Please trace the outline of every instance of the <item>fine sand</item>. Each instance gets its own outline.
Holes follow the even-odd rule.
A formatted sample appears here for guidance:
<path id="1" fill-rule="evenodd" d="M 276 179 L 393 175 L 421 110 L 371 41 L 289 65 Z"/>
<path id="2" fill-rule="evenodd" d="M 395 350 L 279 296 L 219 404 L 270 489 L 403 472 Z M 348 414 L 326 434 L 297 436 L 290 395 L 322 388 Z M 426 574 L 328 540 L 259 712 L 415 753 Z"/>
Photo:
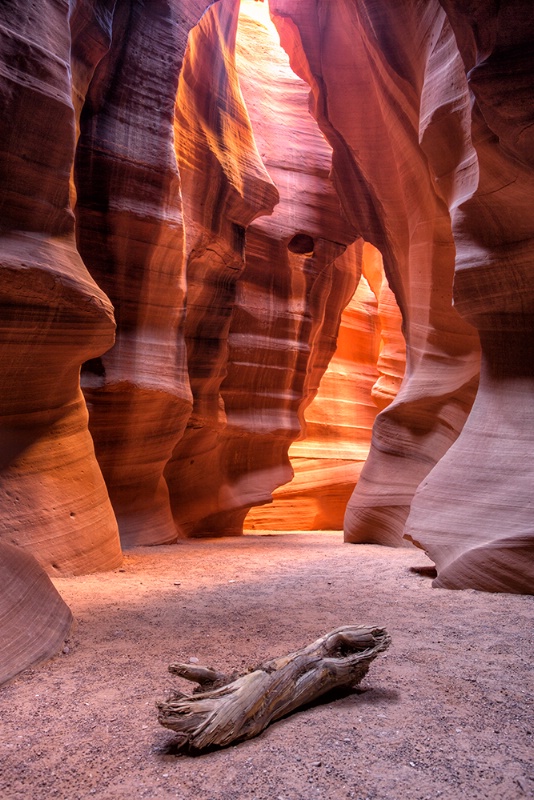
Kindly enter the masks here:
<path id="1" fill-rule="evenodd" d="M 533 647 L 534 597 L 432 589 L 430 579 L 409 569 L 431 564 L 420 550 L 343 545 L 340 533 L 248 535 L 241 538 L 185 541 L 174 546 L 137 549 L 126 554 L 123 567 L 111 573 L 54 580 L 60 592 L 72 609 L 77 622 L 61 656 L 24 673 L 0 691 L 0 797 L 4 800 L 86 799 L 127 800 L 168 798 L 210 800 L 400 800 L 434 798 L 446 800 L 521 800 L 534 797 Z M 245 670 L 269 657 L 292 652 L 339 625 L 368 623 L 386 627 L 392 638 L 391 648 L 374 662 L 359 689 L 317 704 L 273 724 L 256 739 L 198 757 L 172 755 L 173 734 L 158 724 L 155 703 L 172 686 L 188 686 L 166 672 L 169 662 L 195 660 L 228 672 Z"/>

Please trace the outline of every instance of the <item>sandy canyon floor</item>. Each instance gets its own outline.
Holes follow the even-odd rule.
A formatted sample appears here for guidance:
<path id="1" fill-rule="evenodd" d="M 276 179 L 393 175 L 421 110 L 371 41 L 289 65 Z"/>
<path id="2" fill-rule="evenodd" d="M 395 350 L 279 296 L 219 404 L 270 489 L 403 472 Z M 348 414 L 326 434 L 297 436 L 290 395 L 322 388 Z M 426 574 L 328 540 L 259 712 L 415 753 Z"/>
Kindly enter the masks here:
<path id="1" fill-rule="evenodd" d="M 534 796 L 534 732 L 532 655 L 534 597 L 434 590 L 429 578 L 410 572 L 410 567 L 430 564 L 420 550 L 344 545 L 339 533 L 248 535 L 240 539 L 187 541 L 174 546 L 130 550 L 121 569 L 111 573 L 54 581 L 73 611 L 77 622 L 62 655 L 25 673 L 0 691 L 0 797 L 5 800 L 177 798 L 207 800 L 421 800 L 425 798 L 514 800 Z M 157 723 L 155 703 L 172 686 L 189 686 L 166 672 L 169 662 L 193 658 L 229 673 L 297 649 L 339 625 L 372 623 L 385 626 L 394 640 L 388 652 L 376 660 L 358 690 L 294 714 L 272 725 L 259 738 L 198 757 L 172 755 L 173 734 Z"/>

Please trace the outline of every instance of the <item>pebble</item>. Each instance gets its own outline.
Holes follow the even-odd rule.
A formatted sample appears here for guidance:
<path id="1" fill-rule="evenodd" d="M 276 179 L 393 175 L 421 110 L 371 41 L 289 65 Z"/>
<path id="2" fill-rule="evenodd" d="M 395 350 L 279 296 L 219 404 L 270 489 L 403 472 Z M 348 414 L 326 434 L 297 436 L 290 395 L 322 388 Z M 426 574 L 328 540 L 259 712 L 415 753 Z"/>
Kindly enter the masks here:
<path id="1" fill-rule="evenodd" d="M 200 663 L 199 662 L 199 659 L 195 657 L 190 657 L 189 659 L 189 663 L 196 664 Z"/>

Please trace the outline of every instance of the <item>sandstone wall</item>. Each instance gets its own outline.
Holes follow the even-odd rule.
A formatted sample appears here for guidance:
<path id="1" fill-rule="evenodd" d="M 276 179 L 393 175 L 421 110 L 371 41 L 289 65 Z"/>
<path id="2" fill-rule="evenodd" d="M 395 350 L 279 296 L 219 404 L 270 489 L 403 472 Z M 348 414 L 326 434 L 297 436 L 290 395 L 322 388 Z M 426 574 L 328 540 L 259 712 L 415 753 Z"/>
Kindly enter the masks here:
<path id="1" fill-rule="evenodd" d="M 175 3 L 123 3 L 112 0 L 46 0 L 39 5 L 23 0 L 0 7 L 0 91 L 3 112 L 0 122 L 0 174 L 2 197 L 2 220 L 0 230 L 0 526 L 2 646 L 0 673 L 3 680 L 57 649 L 70 624 L 70 613 L 40 567 L 52 574 L 80 573 L 117 567 L 122 560 L 117 523 L 88 428 L 88 412 L 80 387 L 80 366 L 85 363 L 89 373 L 101 380 L 104 375 L 99 357 L 114 344 L 115 322 L 111 302 L 82 261 L 75 237 L 76 190 L 73 177 L 77 137 L 103 97 L 120 83 L 119 52 L 140 45 L 133 35 L 130 46 L 118 41 L 128 19 L 167 19 L 167 27 L 184 51 L 188 31 L 208 3 L 192 3 L 177 16 Z M 118 134 L 109 127 L 98 147 L 129 149 L 134 129 L 131 125 L 119 143 Z M 25 627 L 26 644 L 20 640 L 21 626 Z M 110 61 L 115 65 L 111 71 L 101 65 Z M 165 275 L 165 263 L 157 268 Z"/>
<path id="2" fill-rule="evenodd" d="M 189 242 L 187 335 L 190 372 L 195 400 L 194 412 L 166 470 L 176 522 L 183 535 L 239 534 L 249 507 L 270 501 L 273 489 L 291 479 L 292 473 L 287 455 L 288 447 L 301 431 L 303 408 L 310 402 L 333 352 L 342 307 L 348 302 L 359 276 L 362 243 L 345 248 L 355 239 L 355 231 L 340 214 L 338 201 L 328 178 L 332 153 L 307 110 L 308 86 L 292 72 L 263 5 L 245 2 L 237 34 L 237 72 L 231 55 L 237 19 L 222 3 L 212 7 L 193 34 L 183 68 L 177 108 L 179 164 L 186 198 L 186 238 Z"/>
<path id="3" fill-rule="evenodd" d="M 212 6 L 192 33 L 181 76 L 176 107 L 176 148 L 182 181 L 185 230 L 188 294 L 185 324 L 189 371 L 193 396 L 193 410 L 183 437 L 176 447 L 166 468 L 174 517 L 179 535 L 212 535 L 224 531 L 212 519 L 218 512 L 232 509 L 232 499 L 224 499 L 228 468 L 221 439 L 227 426 L 227 416 L 220 387 L 227 374 L 229 333 L 235 311 L 237 286 L 245 266 L 245 229 L 257 215 L 271 213 L 279 198 L 278 192 L 261 161 L 241 93 L 235 63 L 235 48 L 239 3 L 223 2 Z"/>
<path id="4" fill-rule="evenodd" d="M 22 669 L 51 657 L 61 648 L 69 632 L 72 622 L 72 615 L 67 605 L 62 599 L 44 570 L 33 556 L 23 548 L 0 541 L 0 631 L 0 686 L 17 675 Z"/>
<path id="5" fill-rule="evenodd" d="M 532 263 L 531 158 L 532 37 L 532 16 L 529 4 L 519 0 L 501 5 L 474 4 L 467 12 L 461 2 L 409 2 L 402 8 L 340 2 L 334 7 L 312 1 L 276 0 L 270 5 L 295 68 L 310 82 L 315 113 L 334 150 L 335 181 L 347 215 L 383 254 L 386 271 L 402 311 L 407 345 L 407 374 L 396 400 L 376 419 L 370 455 L 346 513 L 345 539 L 399 544 L 403 534 L 427 550 L 439 568 L 436 585 L 510 591 L 533 591 L 531 494 L 534 486 L 530 451 L 532 422 Z M 478 382 L 478 345 L 475 327 L 480 334 L 483 358 L 479 389 L 473 411 L 469 414 Z M 407 527 L 405 522 L 418 486 Z"/>
<path id="6" fill-rule="evenodd" d="M 534 19 L 530 2 L 513 2 L 466 8 L 460 2 L 443 2 L 457 38 L 474 101 L 471 120 L 473 142 L 477 152 L 480 175 L 477 191 L 453 213 L 453 228 L 458 251 L 454 292 L 455 306 L 479 331 L 482 349 L 480 385 L 473 409 L 456 443 L 418 489 L 407 524 L 406 535 L 426 550 L 435 562 L 439 573 L 435 585 L 450 588 L 472 587 L 492 591 L 534 592 L 534 534 L 532 502 L 534 494 L 534 293 L 534 210 L 531 200 L 534 190 L 534 136 L 532 123 Z"/>
<path id="7" fill-rule="evenodd" d="M 478 372 L 478 341 L 474 331 L 453 308 L 451 302 L 455 252 L 448 206 L 460 201 L 476 186 L 476 157 L 469 139 L 467 120 L 469 109 L 464 71 L 445 14 L 437 3 L 415 2 L 407 4 L 401 15 L 397 7 L 341 1 L 334 6 L 298 0 L 275 0 L 271 5 L 285 47 L 291 54 L 293 67 L 308 80 L 313 93 L 313 110 L 334 151 L 334 181 L 346 213 L 363 236 L 381 251 L 387 275 L 403 316 L 407 350 L 406 377 L 394 402 L 376 420 L 370 454 L 346 513 L 345 534 L 347 541 L 401 544 L 405 520 L 416 488 L 458 435 L 473 401 Z M 452 147 L 450 168 L 461 162 L 465 178 L 457 182 L 446 172 L 438 178 L 420 141 L 444 102 L 450 82 L 459 87 L 448 112 L 438 117 Z M 434 62 L 438 82 L 424 94 L 425 80 L 430 81 L 430 64 Z"/>
<path id="8" fill-rule="evenodd" d="M 372 419 L 369 391 L 378 409 L 368 457 L 346 512 L 346 540 L 401 544 L 405 534 L 436 561 L 439 586 L 532 592 L 533 275 L 532 12 L 528 0 L 469 5 L 452 0 L 411 0 L 401 4 L 272 0 L 270 8 L 297 78 L 272 33 L 264 4 L 246 0 L 238 35 L 238 0 L 42 0 L 20 0 L 0 6 L 0 170 L 2 209 L 0 232 L 0 548 L 4 573 L 2 609 L 15 620 L 10 590 L 28 573 L 28 609 L 44 606 L 34 625 L 36 648 L 6 658 L 5 676 L 54 650 L 71 621 L 45 575 L 111 569 L 121 562 L 119 531 L 124 545 L 170 542 L 181 536 L 239 533 L 248 508 L 264 503 L 293 475 L 287 450 L 309 422 L 310 443 L 295 446 L 304 462 L 303 495 L 310 496 L 309 444 L 327 454 L 326 438 L 340 443 L 345 423 L 332 426 L 318 405 L 310 407 L 334 350 L 340 318 L 361 277 L 363 240 L 377 247 L 403 319 L 407 367 L 399 392 L 397 313 L 375 264 L 366 273 L 367 352 L 363 352 L 365 395 L 366 421 L 353 441 L 351 478 L 336 476 L 337 464 L 321 465 L 313 479 L 320 520 L 337 519 L 350 482 L 356 478 Z M 350 388 L 332 373 L 322 388 L 327 410 Z M 58 625 L 51 635 L 45 609 L 57 610 Z M 383 331 L 384 344 L 377 356 L 376 329 Z"/>
<path id="9" fill-rule="evenodd" d="M 2 192 L 2 223 L 0 231 L 0 384 L 0 535 L 3 541 L 26 549 L 51 572 L 83 572 L 117 566 L 121 558 L 116 522 L 87 427 L 87 412 L 79 384 L 80 364 L 111 347 L 115 328 L 111 303 L 89 274 L 76 248 L 69 185 L 75 149 L 76 118 L 71 99 L 71 43 L 75 47 L 70 31 L 67 4 L 53 0 L 46 0 L 39 9 L 32 3 L 8 3 L 0 8 L 0 39 L 2 115 L 0 122 L 0 168 Z M 97 48 L 86 57 L 85 72 L 93 70 L 103 49 Z M 74 60 L 72 70 L 78 81 L 78 62 Z"/>
<path id="10" fill-rule="evenodd" d="M 372 429 L 377 413 L 388 405 L 398 392 L 405 368 L 405 344 L 401 329 L 401 315 L 384 273 L 380 253 L 366 242 L 363 249 L 362 276 L 353 297 L 342 313 L 336 350 L 321 380 L 317 394 L 305 411 L 305 426 L 299 438 L 288 450 L 294 476 L 291 482 L 280 487 L 274 492 L 272 503 L 250 509 L 244 523 L 246 529 L 303 530 L 342 530 L 345 510 L 369 453 Z"/>
<path id="11" fill-rule="evenodd" d="M 198 20 L 207 2 L 179 4 L 171 0 L 152 2 L 118 0 L 114 14 L 110 50 L 100 62 L 89 86 L 83 106 L 75 169 L 77 236 L 79 251 L 93 277 L 109 296 L 115 308 L 117 331 L 115 344 L 103 357 L 86 362 L 82 371 L 82 385 L 90 413 L 90 428 L 124 545 L 165 543 L 177 539 L 163 470 L 185 428 L 192 406 L 183 328 L 186 285 L 180 183 L 174 145 L 174 110 L 180 69 L 185 49 L 188 29 Z"/>
<path id="12" fill-rule="evenodd" d="M 54 653 L 69 630 L 71 614 L 44 573 L 78 573 L 112 568 L 122 562 L 117 526 L 87 424 L 87 411 L 79 385 L 80 363 L 99 355 L 112 345 L 115 326 L 111 302 L 91 278 L 75 245 L 71 179 L 81 94 L 109 42 L 112 5 L 97 19 L 90 3 L 69 6 L 56 0 L 45 0 L 39 7 L 29 2 L 3 4 L 0 10 L 0 93 L 3 112 L 0 121 L 0 177 L 2 197 L 2 221 L 0 231 L 0 494 L 0 621 L 1 625 L 0 682 L 9 679 L 21 669 Z M 79 60 L 75 54 L 84 23 L 89 18 L 94 43 Z M 71 32 L 69 10 L 75 24 Z"/>

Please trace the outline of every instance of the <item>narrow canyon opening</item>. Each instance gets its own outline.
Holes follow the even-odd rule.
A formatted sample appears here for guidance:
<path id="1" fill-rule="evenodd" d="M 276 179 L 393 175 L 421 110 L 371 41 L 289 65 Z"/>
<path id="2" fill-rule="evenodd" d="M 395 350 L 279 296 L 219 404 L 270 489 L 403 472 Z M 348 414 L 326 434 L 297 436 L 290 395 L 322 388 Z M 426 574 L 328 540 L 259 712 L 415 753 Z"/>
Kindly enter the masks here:
<path id="1" fill-rule="evenodd" d="M 237 28 L 235 70 L 225 64 L 230 80 L 236 80 L 247 119 L 251 144 L 279 195 L 272 213 L 258 216 L 246 227 L 243 269 L 232 297 L 228 333 L 227 374 L 220 384 L 219 418 L 224 408 L 225 446 L 234 448 L 233 502 L 237 502 L 235 487 L 252 506 L 243 521 L 244 529 L 305 530 L 342 530 L 345 509 L 368 453 L 374 416 L 395 398 L 405 369 L 405 345 L 401 330 L 401 314 L 387 282 L 380 253 L 357 236 L 346 219 L 331 180 L 332 149 L 309 110 L 310 85 L 293 71 L 266 3 L 242 0 Z M 190 33 L 187 57 L 206 63 L 206 47 L 213 47 L 213 26 L 205 18 Z M 242 516 L 239 509 L 201 523 L 209 536 L 217 523 L 221 533 L 240 532 Z M 185 152 L 178 148 L 181 175 L 188 174 L 190 130 L 181 134 Z M 180 100 L 187 91 L 178 89 L 178 119 L 187 123 L 190 97 L 181 113 Z M 271 443 L 252 434 L 260 421 Z M 216 283 L 209 307 L 213 311 L 220 293 Z M 176 519 L 183 518 L 183 504 L 175 500 Z M 201 279 L 189 268 L 188 284 Z M 261 353 L 251 356 L 252 336 Z M 241 144 L 235 137 L 228 144 L 228 150 Z M 316 296 L 325 290 L 325 282 L 330 282 L 325 299 Z M 227 152 L 225 158 L 238 160 L 238 153 Z M 290 468 L 283 451 L 289 446 Z M 277 352 L 267 356 L 274 340 Z M 190 369 L 196 353 L 190 348 Z M 198 523 L 193 532 L 200 536 L 202 528 Z M 278 354 L 282 348 L 287 352 L 282 360 Z M 189 449 L 194 437 L 186 437 Z M 257 325 L 262 333 L 252 334 Z M 258 462 L 250 455 L 255 450 Z"/>
<path id="2" fill-rule="evenodd" d="M 405 4 L 311 0 L 157 0 L 42 0 L 15 0 L 0 7 L 0 91 L 6 109 L 0 120 L 2 223 L 0 227 L 0 552 L 5 588 L 0 597 L 9 626 L 5 679 L 57 650 L 72 617 L 50 580 L 116 570 L 133 547 L 178 545 L 205 538 L 248 546 L 242 532 L 339 530 L 349 544 L 420 548 L 436 567 L 433 587 L 531 594 L 534 397 L 532 243 L 534 239 L 531 96 L 533 20 L 526 0 L 480 10 L 453 0 L 407 0 Z M 20 641 L 21 622 L 38 608 L 32 642 Z"/>
<path id="3" fill-rule="evenodd" d="M 532 714 L 527 690 L 531 669 L 534 574 L 534 123 L 534 19 L 531 0 L 468 3 L 458 0 L 12 0 L 0 3 L 0 593 L 0 796 L 9 800 L 132 800 L 328 800 L 531 797 Z M 225 686 L 253 684 L 263 672 L 272 687 L 247 707 L 247 721 L 268 720 L 281 685 L 296 695 L 313 675 L 314 642 L 324 642 L 316 688 L 323 690 L 347 652 L 370 644 L 359 625 L 392 639 L 360 684 L 279 719 L 255 738 L 195 758 L 181 754 L 158 721 L 155 703 L 170 688 L 180 715 L 184 675 L 209 677 L 209 696 L 194 695 L 193 707 L 204 709 Z M 237 729 L 235 713 L 223 711 L 219 743 L 230 744 Z M 287 662 L 291 679 L 277 684 Z"/>

